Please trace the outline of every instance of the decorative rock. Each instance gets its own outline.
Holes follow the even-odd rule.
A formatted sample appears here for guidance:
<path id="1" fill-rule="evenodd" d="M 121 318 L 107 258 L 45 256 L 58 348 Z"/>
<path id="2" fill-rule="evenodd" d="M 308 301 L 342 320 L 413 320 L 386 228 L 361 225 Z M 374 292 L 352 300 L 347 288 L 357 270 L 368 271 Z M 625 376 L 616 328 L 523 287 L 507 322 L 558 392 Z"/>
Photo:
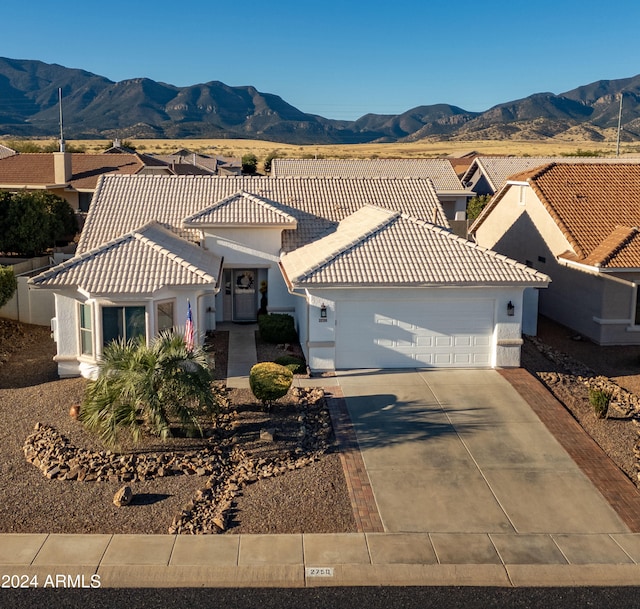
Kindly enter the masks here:
<path id="1" fill-rule="evenodd" d="M 260 440 L 268 442 L 273 442 L 275 438 L 276 434 L 276 432 L 275 428 L 266 428 L 260 430 Z"/>
<path id="2" fill-rule="evenodd" d="M 133 498 L 133 492 L 129 486 L 124 486 L 116 492 L 113 499 L 113 503 L 118 507 L 126 506 L 130 504 Z"/>

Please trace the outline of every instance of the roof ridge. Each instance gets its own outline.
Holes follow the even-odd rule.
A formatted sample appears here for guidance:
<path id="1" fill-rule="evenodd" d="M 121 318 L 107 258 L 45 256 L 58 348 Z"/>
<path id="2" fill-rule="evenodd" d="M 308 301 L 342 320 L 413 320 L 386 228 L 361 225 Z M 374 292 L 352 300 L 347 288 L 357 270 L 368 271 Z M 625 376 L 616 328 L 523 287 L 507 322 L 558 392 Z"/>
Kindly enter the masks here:
<path id="1" fill-rule="evenodd" d="M 169 238 L 180 242 L 188 247 L 192 248 L 194 252 L 210 253 L 177 235 L 156 220 L 151 220 L 130 231 L 92 249 L 68 259 L 30 279 L 28 283 L 38 283 L 54 277 L 64 271 L 104 254 L 128 241 L 137 241 L 189 271 L 203 278 L 216 279 L 207 272 L 198 268 L 177 253 L 168 249 L 150 237 L 145 232 L 152 228 L 156 229 L 166 234 Z"/>
<path id="2" fill-rule="evenodd" d="M 340 231 L 340 226 L 345 222 L 349 220 L 353 221 L 353 216 L 358 215 L 361 210 L 368 208 L 374 209 L 384 213 L 385 217 L 379 220 L 358 235 L 353 237 L 350 241 L 326 252 L 324 257 L 320 260 L 306 269 L 303 274 L 290 279 L 300 280 L 310 276 L 320 270 L 330 262 L 352 250 L 358 245 L 363 243 L 401 216 L 400 212 L 390 210 L 371 204 L 367 204 L 340 222 L 336 231 L 308 245 L 313 246 L 324 239 L 330 238 L 335 235 Z"/>
<path id="3" fill-rule="evenodd" d="M 288 219 L 296 220 L 292 215 L 279 208 L 278 205 L 283 205 L 278 202 L 263 196 L 241 189 L 240 191 L 243 195 L 269 210 Z"/>
<path id="4" fill-rule="evenodd" d="M 207 252 L 198 246 L 176 235 L 156 221 L 150 221 L 138 229 L 132 230 L 132 236 L 146 246 L 150 247 L 158 253 L 164 256 L 188 270 L 202 277 L 213 277 L 204 270 L 195 268 L 193 264 L 189 262 L 183 257 L 178 255 L 175 251 L 169 250 L 167 248 L 155 241 L 145 234 L 146 230 L 152 227 L 163 232 L 172 239 L 182 241 L 187 247 L 191 247 L 195 251 Z"/>
<path id="5" fill-rule="evenodd" d="M 560 167 L 560 164 L 554 162 L 539 168 L 532 176 L 526 180 L 552 218 L 579 258 L 585 258 L 586 254 L 571 231 L 562 219 L 552 204 L 545 195 L 539 186 L 537 180 L 556 167 Z"/>
<path id="6" fill-rule="evenodd" d="M 603 267 L 631 242 L 636 235 L 640 232 L 638 227 L 631 227 L 618 225 L 614 229 L 582 262 L 592 264 L 597 267 Z M 606 242 L 610 240 L 616 240 L 609 244 Z"/>
<path id="7" fill-rule="evenodd" d="M 296 222 L 296 218 L 292 215 L 277 206 L 285 206 L 278 202 L 263 196 L 259 194 L 253 193 L 241 188 L 232 194 L 183 219 L 183 224 L 193 223 L 198 219 L 203 217 L 211 213 L 216 210 L 221 209 L 226 205 L 231 204 L 234 199 L 247 199 L 267 210 L 283 218 L 288 221 Z"/>
<path id="8" fill-rule="evenodd" d="M 461 245 L 478 251 L 509 264 L 521 270 L 528 272 L 533 275 L 545 280 L 551 280 L 548 276 L 512 258 L 480 245 L 477 243 L 459 236 L 447 229 L 426 221 L 406 215 L 403 215 L 404 218 L 437 233 L 444 235 L 445 237 L 457 242 Z"/>

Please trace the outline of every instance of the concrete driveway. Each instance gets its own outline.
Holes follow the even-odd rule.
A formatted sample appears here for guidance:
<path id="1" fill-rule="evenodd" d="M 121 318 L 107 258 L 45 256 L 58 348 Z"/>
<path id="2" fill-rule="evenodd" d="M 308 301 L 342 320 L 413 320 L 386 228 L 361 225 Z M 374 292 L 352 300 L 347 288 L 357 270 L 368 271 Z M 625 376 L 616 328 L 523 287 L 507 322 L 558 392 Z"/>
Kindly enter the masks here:
<path id="1" fill-rule="evenodd" d="M 628 528 L 511 385 L 494 370 L 444 370 L 410 371 L 352 371 L 339 373 L 338 379 L 346 400 L 381 517 L 386 532 L 477 533 L 627 533 Z"/>

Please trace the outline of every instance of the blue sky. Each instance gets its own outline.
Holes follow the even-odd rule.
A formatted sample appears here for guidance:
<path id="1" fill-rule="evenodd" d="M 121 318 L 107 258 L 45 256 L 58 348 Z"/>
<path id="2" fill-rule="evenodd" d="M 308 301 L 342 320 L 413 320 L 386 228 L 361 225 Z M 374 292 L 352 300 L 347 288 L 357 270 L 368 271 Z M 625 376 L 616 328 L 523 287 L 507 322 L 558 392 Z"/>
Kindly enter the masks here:
<path id="1" fill-rule="evenodd" d="M 142 76 L 179 86 L 218 80 L 232 86 L 252 85 L 262 92 L 273 93 L 303 111 L 337 119 L 354 119 L 366 113 L 398 114 L 419 105 L 447 103 L 482 112 L 496 104 L 547 91 L 560 93 L 597 80 L 624 78 L 640 73 L 637 27 L 640 17 L 640 2 L 606 3 L 590 0 L 487 1 L 397 0 L 327 0 L 320 2 L 273 0 L 230 2 L 127 1 L 25 0 L 3 5 L 0 56 L 18 59 L 32 59 L 86 70 L 116 81 Z"/>

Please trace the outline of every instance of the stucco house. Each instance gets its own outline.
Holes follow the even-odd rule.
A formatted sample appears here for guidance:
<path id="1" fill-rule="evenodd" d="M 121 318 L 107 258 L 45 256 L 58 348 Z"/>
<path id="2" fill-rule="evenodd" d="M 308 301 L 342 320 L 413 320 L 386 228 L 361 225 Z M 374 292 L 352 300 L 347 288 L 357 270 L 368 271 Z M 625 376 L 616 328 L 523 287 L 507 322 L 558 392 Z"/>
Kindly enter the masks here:
<path id="1" fill-rule="evenodd" d="M 525 289 L 547 287 L 546 275 L 453 235 L 430 179 L 370 179 L 185 176 L 108 176 L 101 177 L 75 257 L 31 279 L 31 288 L 54 290 L 56 306 L 54 329 L 60 375 L 92 375 L 105 343 L 115 337 L 152 336 L 163 328 L 184 326 L 189 302 L 198 341 L 222 321 L 251 322 L 257 318 L 261 285 L 267 286 L 268 312 L 293 315 L 310 369 L 319 371 L 339 368 L 466 367 L 519 366 L 520 356 L 522 299 Z"/>
<path id="2" fill-rule="evenodd" d="M 16 153 L 4 157 L 0 156 L 0 190 L 47 190 L 65 199 L 76 212 L 87 212 L 100 176 L 111 173 L 127 175 L 139 174 L 162 175 L 171 175 L 175 173 L 169 165 L 149 155 L 128 152 L 124 149 L 116 147 L 99 154 L 93 154 L 62 152 L 48 153 Z"/>
<path id="3" fill-rule="evenodd" d="M 554 163 L 511 177 L 469 229 L 478 244 L 493 249 L 551 276 L 552 282 L 549 288 L 540 292 L 539 309 L 541 313 L 602 345 L 640 344 L 640 299 L 637 294 L 640 283 L 640 238 L 638 234 L 640 217 L 640 164 L 624 163 Z"/>
<path id="4" fill-rule="evenodd" d="M 575 164 L 582 163 L 591 164 L 640 162 L 638 158 L 633 159 L 613 157 L 602 158 L 594 157 L 525 157 L 477 156 L 472 162 L 461 178 L 462 184 L 476 195 L 487 195 L 492 196 L 501 190 L 511 176 L 553 163 L 566 163 Z"/>

